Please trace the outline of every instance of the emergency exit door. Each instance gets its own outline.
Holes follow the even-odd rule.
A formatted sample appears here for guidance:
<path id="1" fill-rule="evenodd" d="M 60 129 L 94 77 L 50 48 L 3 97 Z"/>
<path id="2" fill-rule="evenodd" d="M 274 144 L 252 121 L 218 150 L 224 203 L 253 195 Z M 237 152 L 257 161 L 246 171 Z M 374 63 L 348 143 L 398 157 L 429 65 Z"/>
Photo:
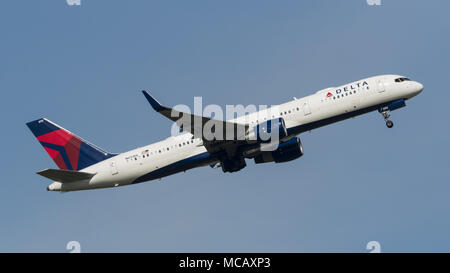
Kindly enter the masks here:
<path id="1" fill-rule="evenodd" d="M 378 92 L 381 93 L 385 91 L 385 86 L 382 80 L 378 80 L 377 82 L 378 88 Z"/>
<path id="2" fill-rule="evenodd" d="M 111 161 L 110 164 L 110 170 L 112 175 L 114 175 L 118 174 L 118 170 L 116 166 L 116 163 L 113 161 Z"/>
<path id="3" fill-rule="evenodd" d="M 311 112 L 310 107 L 308 102 L 304 102 L 303 105 L 303 111 L 305 116 L 311 114 Z"/>

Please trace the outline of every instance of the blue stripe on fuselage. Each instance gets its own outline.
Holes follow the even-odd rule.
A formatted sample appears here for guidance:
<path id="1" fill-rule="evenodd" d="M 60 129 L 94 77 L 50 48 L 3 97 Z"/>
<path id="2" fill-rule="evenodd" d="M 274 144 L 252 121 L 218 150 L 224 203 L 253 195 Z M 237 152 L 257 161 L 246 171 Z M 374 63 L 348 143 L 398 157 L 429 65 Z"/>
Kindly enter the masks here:
<path id="1" fill-rule="evenodd" d="M 131 183 L 139 183 L 151 180 L 157 179 L 177 173 L 186 170 L 204 165 L 210 164 L 218 160 L 208 152 L 205 152 L 200 154 L 181 160 L 158 169 L 149 173 L 138 178 Z"/>

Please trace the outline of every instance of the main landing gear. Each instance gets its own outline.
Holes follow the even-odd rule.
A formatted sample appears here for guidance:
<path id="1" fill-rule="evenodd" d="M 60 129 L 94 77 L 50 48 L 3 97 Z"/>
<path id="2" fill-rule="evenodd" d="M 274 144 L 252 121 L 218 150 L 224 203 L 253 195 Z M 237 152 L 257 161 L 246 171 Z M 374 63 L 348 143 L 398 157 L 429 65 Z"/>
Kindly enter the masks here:
<path id="1" fill-rule="evenodd" d="M 390 128 L 392 128 L 394 124 L 393 123 L 390 119 L 389 121 L 390 113 L 390 111 L 389 110 L 381 109 L 383 110 L 379 111 L 383 116 L 387 127 Z"/>

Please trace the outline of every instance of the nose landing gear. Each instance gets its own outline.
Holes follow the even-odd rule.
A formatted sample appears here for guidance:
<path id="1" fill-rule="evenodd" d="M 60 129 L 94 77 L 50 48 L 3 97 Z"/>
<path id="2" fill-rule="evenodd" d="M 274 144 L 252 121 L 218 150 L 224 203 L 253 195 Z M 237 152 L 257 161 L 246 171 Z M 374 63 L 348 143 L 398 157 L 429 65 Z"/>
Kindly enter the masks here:
<path id="1" fill-rule="evenodd" d="M 394 124 L 393 123 L 390 119 L 389 121 L 390 113 L 390 111 L 385 109 L 381 109 L 381 112 L 379 109 L 379 112 L 383 115 L 386 125 L 388 128 L 392 128 Z"/>

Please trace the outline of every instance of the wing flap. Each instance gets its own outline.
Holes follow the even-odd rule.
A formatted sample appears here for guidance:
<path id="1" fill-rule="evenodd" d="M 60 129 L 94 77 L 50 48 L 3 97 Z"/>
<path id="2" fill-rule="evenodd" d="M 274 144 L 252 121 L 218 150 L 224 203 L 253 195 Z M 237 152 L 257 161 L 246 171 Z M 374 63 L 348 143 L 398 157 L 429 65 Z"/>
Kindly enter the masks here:
<path id="1" fill-rule="evenodd" d="M 75 171 L 68 170 L 54 169 L 46 169 L 38 172 L 36 173 L 51 180 L 63 183 L 68 183 L 75 182 L 92 178 L 95 174 L 96 173 L 91 173 Z"/>

